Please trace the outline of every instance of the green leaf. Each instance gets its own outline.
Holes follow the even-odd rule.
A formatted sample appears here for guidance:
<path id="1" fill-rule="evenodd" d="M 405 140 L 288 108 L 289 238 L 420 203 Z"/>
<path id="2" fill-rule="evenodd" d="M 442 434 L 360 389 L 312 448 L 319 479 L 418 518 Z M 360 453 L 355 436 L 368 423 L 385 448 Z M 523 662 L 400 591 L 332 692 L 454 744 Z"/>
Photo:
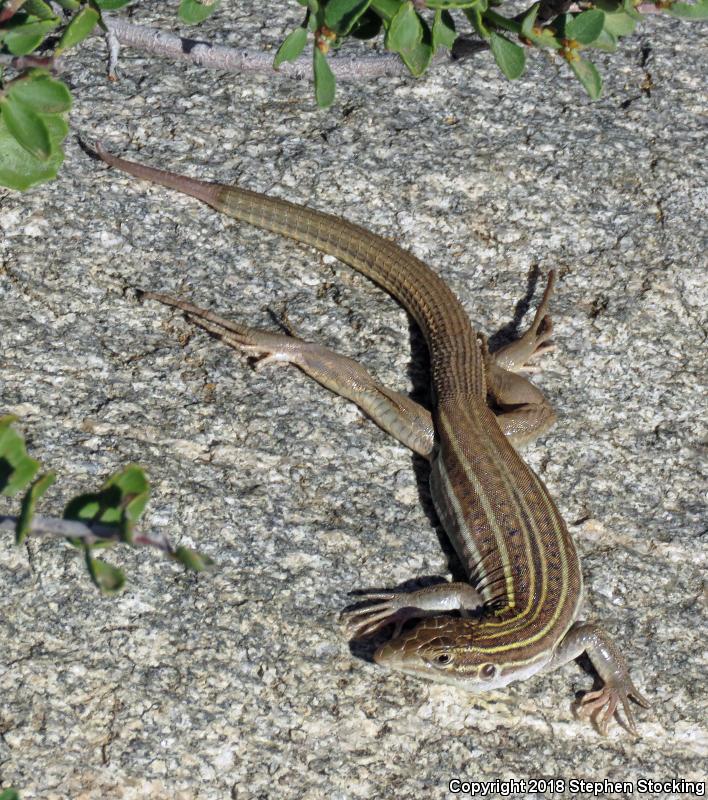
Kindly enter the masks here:
<path id="1" fill-rule="evenodd" d="M 120 530 L 122 539 L 128 543 L 132 543 L 132 532 L 135 524 L 142 513 L 149 499 L 149 484 L 143 471 L 138 465 L 129 465 L 122 470 L 110 477 L 98 492 L 85 493 L 74 498 L 67 504 L 62 518 L 79 520 L 89 523 L 98 523 L 108 526 L 114 526 Z M 96 546 L 110 546 L 115 543 L 112 539 L 107 541 Z M 71 541 L 78 546 L 83 546 L 80 539 L 75 539 Z"/>
<path id="2" fill-rule="evenodd" d="M 42 70 L 33 70 L 23 79 L 15 81 L 11 86 L 8 93 L 12 98 L 18 100 L 26 106 L 38 113 L 50 114 L 68 111 L 71 106 L 71 96 L 66 85 L 52 78 Z"/>
<path id="3" fill-rule="evenodd" d="M 371 8 L 384 22 L 387 27 L 390 22 L 398 11 L 401 3 L 400 0 L 372 0 Z"/>
<path id="4" fill-rule="evenodd" d="M 34 514 L 34 508 L 36 503 L 44 494 L 51 485 L 55 482 L 56 476 L 54 472 L 48 472 L 35 480 L 23 499 L 20 513 L 15 530 L 16 536 L 15 540 L 17 545 L 21 544 L 29 533 L 32 519 Z"/>
<path id="5" fill-rule="evenodd" d="M 619 37 L 626 36 L 632 33 L 636 27 L 637 21 L 631 16 L 623 11 L 609 13 L 605 12 L 604 31 L 610 34 L 614 37 Z M 597 45 L 599 40 L 596 40 L 595 45 Z"/>
<path id="6" fill-rule="evenodd" d="M 698 0 L 698 2 L 692 4 L 681 2 L 674 2 L 666 9 L 666 13 L 675 17 L 693 20 L 701 20 L 708 19 L 708 0 Z"/>
<path id="7" fill-rule="evenodd" d="M 602 88 L 602 80 L 595 66 L 589 61 L 580 58 L 568 62 L 572 70 L 581 83 L 592 100 L 598 99 L 601 94 Z"/>
<path id="8" fill-rule="evenodd" d="M 85 561 L 90 575 L 93 582 L 102 593 L 109 595 L 115 594 L 121 590 L 125 583 L 125 576 L 123 571 L 98 558 L 94 558 L 91 554 L 91 548 L 85 548 Z"/>
<path id="9" fill-rule="evenodd" d="M 515 44 L 496 32 L 492 31 L 490 39 L 490 47 L 496 61 L 503 74 L 509 79 L 513 80 L 519 77 L 523 72 L 525 65 L 525 56 L 524 49 L 520 46 Z"/>
<path id="10" fill-rule="evenodd" d="M 489 40 L 491 33 L 490 27 L 488 27 L 484 18 L 484 13 L 486 10 L 486 5 L 481 4 L 468 9 L 463 10 L 465 15 L 473 26 L 477 34 L 482 38 L 486 40 Z"/>
<path id="11" fill-rule="evenodd" d="M 45 38 L 60 23 L 56 17 L 48 20 L 29 21 L 11 28 L 4 34 L 4 43 L 10 53 L 17 56 L 26 55 L 36 50 Z"/>
<path id="12" fill-rule="evenodd" d="M 0 113 L 8 131 L 25 150 L 40 161 L 47 161 L 51 153 L 51 141 L 47 127 L 42 117 L 10 94 L 0 98 Z"/>
<path id="13" fill-rule="evenodd" d="M 554 49 L 561 49 L 563 45 L 559 37 L 549 27 L 536 27 L 537 17 L 540 5 L 539 3 L 535 3 L 522 18 L 520 31 L 519 35 L 533 43 L 537 47 L 546 47 Z"/>
<path id="14" fill-rule="evenodd" d="M 566 36 L 566 29 L 572 22 L 572 14 L 559 14 L 553 22 L 553 26 L 559 37 L 563 39 L 570 38 Z"/>
<path id="15" fill-rule="evenodd" d="M 400 53 L 413 51 L 422 40 L 423 30 L 421 19 L 416 12 L 412 2 L 407 1 L 401 4 L 400 8 L 391 21 L 386 38 L 386 47 L 391 51 Z"/>
<path id="16" fill-rule="evenodd" d="M 197 0 L 181 0 L 179 7 L 179 18 L 187 24 L 196 24 L 201 22 L 211 15 L 217 9 L 220 4 L 220 0 L 202 0 L 202 2 L 197 2 Z"/>
<path id="17" fill-rule="evenodd" d="M 432 30 L 432 49 L 435 53 L 440 46 L 451 50 L 457 37 L 454 20 L 448 11 L 436 10 Z"/>
<path id="18" fill-rule="evenodd" d="M 599 36 L 604 27 L 605 19 L 604 12 L 598 9 L 592 9 L 583 12 L 573 17 L 570 22 L 566 23 L 564 32 L 567 39 L 575 40 L 581 44 L 588 45 L 595 41 Z"/>
<path id="19" fill-rule="evenodd" d="M 531 40 L 531 37 L 534 36 L 534 29 L 540 5 L 539 3 L 534 3 L 528 10 L 524 16 L 521 23 L 521 35 Z"/>
<path id="20" fill-rule="evenodd" d="M 347 35 L 354 25 L 358 20 L 367 10 L 372 0 L 329 0 L 324 11 L 324 23 L 326 27 L 342 36 Z"/>
<path id="21" fill-rule="evenodd" d="M 110 11 L 111 10 L 117 10 L 129 4 L 127 3 L 133 2 L 133 0 L 94 0 L 97 6 L 102 10 Z"/>
<path id="22" fill-rule="evenodd" d="M 55 55 L 59 55 L 64 51 L 74 46 L 89 36 L 95 27 L 99 20 L 99 13 L 93 8 L 86 6 L 79 11 L 71 20 L 62 35 L 55 52 Z"/>
<path id="23" fill-rule="evenodd" d="M 433 55 L 430 33 L 426 26 L 425 38 L 413 50 L 399 53 L 406 66 L 413 76 L 419 76 L 425 71 L 428 66 Z"/>
<path id="24" fill-rule="evenodd" d="M 195 550 L 182 546 L 176 548 L 175 552 L 173 557 L 188 569 L 195 572 L 201 572 L 206 570 L 214 564 L 213 560 L 209 557 Z"/>
<path id="25" fill-rule="evenodd" d="M 0 113 L 0 184 L 16 190 L 24 190 L 37 183 L 54 178 L 64 159 L 64 155 L 61 145 L 68 132 L 68 126 L 60 115 L 48 115 L 44 117 L 52 145 L 50 158 L 46 161 L 39 160 L 26 151 L 9 132 Z"/>
<path id="26" fill-rule="evenodd" d="M 313 52 L 313 60 L 315 91 L 316 103 L 322 108 L 327 107 L 332 104 L 335 94 L 335 79 L 327 60 L 326 56 L 320 51 L 318 47 L 314 47 Z"/>
<path id="27" fill-rule="evenodd" d="M 466 8 L 470 8 L 477 4 L 480 0 L 426 0 L 425 7 L 430 9 L 441 10 L 457 8 L 463 9 Z"/>
<path id="28" fill-rule="evenodd" d="M 510 19 L 503 15 L 498 13 L 491 8 L 490 8 L 484 13 L 485 21 L 492 27 L 499 28 L 517 35 L 521 34 L 521 25 L 518 21 Z"/>
<path id="29" fill-rule="evenodd" d="M 385 45 L 388 49 L 399 54 L 406 66 L 413 75 L 418 76 L 424 72 L 428 65 L 433 54 L 431 33 L 427 25 L 416 12 L 411 2 L 406 2 L 401 5 L 399 10 L 391 20 L 386 34 Z"/>
<path id="30" fill-rule="evenodd" d="M 149 499 L 149 483 L 142 468 L 137 465 L 129 465 L 121 471 L 112 476 L 106 483 L 104 488 L 108 489 L 115 486 L 121 490 L 121 525 L 124 541 L 132 541 L 132 530 L 143 512 Z"/>
<path id="31" fill-rule="evenodd" d="M 0 800 L 20 800 L 19 793 L 15 790 L 11 788 L 0 791 Z"/>
<path id="32" fill-rule="evenodd" d="M 609 52 L 615 52 L 618 45 L 618 40 L 616 36 L 605 29 L 604 28 L 600 35 L 592 44 L 593 48 Z"/>
<path id="33" fill-rule="evenodd" d="M 78 0 L 56 0 L 59 6 L 65 10 L 71 11 L 76 10 L 81 6 Z M 126 0 L 127 3 L 131 0 Z M 100 2 L 97 1 L 100 6 Z"/>
<path id="34" fill-rule="evenodd" d="M 41 20 L 46 20 L 50 19 L 59 21 L 49 5 L 43 0 L 25 0 L 25 1 L 21 9 L 28 14 L 36 17 Z"/>
<path id="35" fill-rule="evenodd" d="M 307 30 L 303 27 L 297 27 L 287 36 L 280 46 L 274 59 L 273 67 L 276 69 L 285 61 L 291 62 L 296 60 L 302 52 L 307 42 Z"/>
<path id="36" fill-rule="evenodd" d="M 521 26 L 520 35 L 533 43 L 536 47 L 548 47 L 554 49 L 560 49 L 563 47 L 560 36 L 557 36 L 549 27 L 539 28 L 535 28 L 536 20 L 539 8 L 539 4 L 535 4 L 529 10 L 522 20 Z"/>
<path id="37" fill-rule="evenodd" d="M 24 440 L 11 426 L 17 417 L 7 415 L 0 418 L 0 495 L 13 496 L 29 484 L 40 467 L 40 463 L 27 455 Z"/>

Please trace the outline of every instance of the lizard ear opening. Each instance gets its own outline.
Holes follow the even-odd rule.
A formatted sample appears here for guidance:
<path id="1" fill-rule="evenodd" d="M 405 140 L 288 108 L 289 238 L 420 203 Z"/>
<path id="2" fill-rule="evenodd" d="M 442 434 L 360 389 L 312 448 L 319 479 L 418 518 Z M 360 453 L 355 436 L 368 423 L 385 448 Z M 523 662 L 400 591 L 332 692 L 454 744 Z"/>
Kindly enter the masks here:
<path id="1" fill-rule="evenodd" d="M 480 666 L 478 673 L 479 678 L 486 681 L 493 679 L 497 673 L 497 667 L 493 664 L 487 663 Z"/>

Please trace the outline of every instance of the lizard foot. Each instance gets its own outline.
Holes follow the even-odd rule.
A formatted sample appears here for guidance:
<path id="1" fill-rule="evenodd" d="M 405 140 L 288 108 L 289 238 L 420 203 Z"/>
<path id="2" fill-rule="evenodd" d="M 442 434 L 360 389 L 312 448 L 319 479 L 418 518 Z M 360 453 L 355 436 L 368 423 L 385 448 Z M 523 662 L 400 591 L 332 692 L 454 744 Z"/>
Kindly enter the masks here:
<path id="1" fill-rule="evenodd" d="M 189 321 L 218 337 L 228 345 L 254 359 L 254 368 L 258 370 L 267 365 L 276 364 L 292 364 L 303 366 L 304 353 L 320 352 L 316 345 L 309 344 L 292 335 L 275 334 L 248 327 L 222 317 L 207 309 L 203 309 L 188 302 L 162 293 L 144 291 L 140 290 L 140 294 L 143 299 L 152 299 L 185 312 Z"/>
<path id="2" fill-rule="evenodd" d="M 547 315 L 542 318 L 534 339 L 534 348 L 531 353 L 527 356 L 525 361 L 517 367 L 517 371 L 529 374 L 533 374 L 541 372 L 541 367 L 530 362 L 548 353 L 556 350 L 556 345 L 549 341 L 552 335 L 553 329 L 553 325 L 551 316 Z"/>
<path id="3" fill-rule="evenodd" d="M 547 281 L 543 296 L 539 304 L 531 324 L 520 339 L 501 348 L 494 353 L 494 358 L 498 366 L 504 369 L 516 372 L 537 373 L 541 368 L 529 362 L 556 349 L 555 345 L 549 341 L 553 332 L 553 323 L 548 311 L 555 284 L 555 271 L 551 270 L 548 274 Z"/>
<path id="4" fill-rule="evenodd" d="M 393 638 L 397 637 L 406 621 L 419 615 L 419 609 L 415 608 L 408 594 L 391 593 L 369 593 L 356 597 L 363 601 L 381 601 L 375 604 L 342 612 L 340 618 L 343 622 L 348 635 L 352 638 L 363 638 L 374 634 L 389 624 L 395 623 Z"/>
<path id="5" fill-rule="evenodd" d="M 629 679 L 626 684 L 620 686 L 606 685 L 601 690 L 587 692 L 580 701 L 577 713 L 578 717 L 591 720 L 596 724 L 599 731 L 603 736 L 607 734 L 610 721 L 616 712 L 620 702 L 625 714 L 627 727 L 633 735 L 639 736 L 630 703 L 630 697 L 640 705 L 646 708 L 650 706 L 649 702 L 640 694 Z"/>

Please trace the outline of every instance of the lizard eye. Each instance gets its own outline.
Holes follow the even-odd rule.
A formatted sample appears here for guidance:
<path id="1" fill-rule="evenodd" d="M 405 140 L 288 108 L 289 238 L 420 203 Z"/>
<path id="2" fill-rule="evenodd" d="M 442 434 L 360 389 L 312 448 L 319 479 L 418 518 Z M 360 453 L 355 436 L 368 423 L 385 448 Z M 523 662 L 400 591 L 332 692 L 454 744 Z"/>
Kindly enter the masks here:
<path id="1" fill-rule="evenodd" d="M 495 664 L 488 663 L 480 666 L 478 674 L 482 680 L 490 680 L 495 677 L 497 670 Z"/>
<path id="2" fill-rule="evenodd" d="M 441 653 L 434 658 L 434 663 L 439 666 L 446 666 L 451 662 L 452 658 L 450 654 L 446 653 Z"/>

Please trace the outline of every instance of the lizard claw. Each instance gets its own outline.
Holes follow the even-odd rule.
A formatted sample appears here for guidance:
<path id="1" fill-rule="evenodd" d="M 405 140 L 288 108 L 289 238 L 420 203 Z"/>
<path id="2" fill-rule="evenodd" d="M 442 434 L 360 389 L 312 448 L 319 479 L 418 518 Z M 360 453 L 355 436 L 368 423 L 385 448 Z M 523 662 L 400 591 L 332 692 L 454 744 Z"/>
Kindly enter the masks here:
<path id="1" fill-rule="evenodd" d="M 343 622 L 348 635 L 352 638 L 363 638 L 374 634 L 389 624 L 395 623 L 393 639 L 399 635 L 404 624 L 407 620 L 419 615 L 419 610 L 410 605 L 407 594 L 385 593 L 367 593 L 357 598 L 365 601 L 376 600 L 381 602 L 363 607 L 358 607 L 351 610 L 342 612 L 339 619 Z"/>
<path id="2" fill-rule="evenodd" d="M 553 324 L 550 315 L 546 314 L 540 321 L 536 330 L 530 329 L 533 334 L 533 339 L 534 349 L 527 357 L 525 362 L 517 367 L 518 371 L 533 372 L 539 372 L 540 368 L 529 363 L 531 361 L 548 353 L 556 350 L 556 345 L 550 341 L 553 331 Z"/>
<path id="3" fill-rule="evenodd" d="M 609 724 L 616 712 L 620 702 L 625 714 L 627 728 L 635 736 L 639 736 L 630 703 L 630 697 L 640 705 L 646 708 L 650 706 L 649 702 L 641 695 L 630 680 L 626 683 L 620 686 L 606 685 L 600 690 L 588 692 L 581 699 L 577 713 L 580 718 L 592 720 L 596 724 L 599 731 L 603 736 L 607 735 Z"/>

